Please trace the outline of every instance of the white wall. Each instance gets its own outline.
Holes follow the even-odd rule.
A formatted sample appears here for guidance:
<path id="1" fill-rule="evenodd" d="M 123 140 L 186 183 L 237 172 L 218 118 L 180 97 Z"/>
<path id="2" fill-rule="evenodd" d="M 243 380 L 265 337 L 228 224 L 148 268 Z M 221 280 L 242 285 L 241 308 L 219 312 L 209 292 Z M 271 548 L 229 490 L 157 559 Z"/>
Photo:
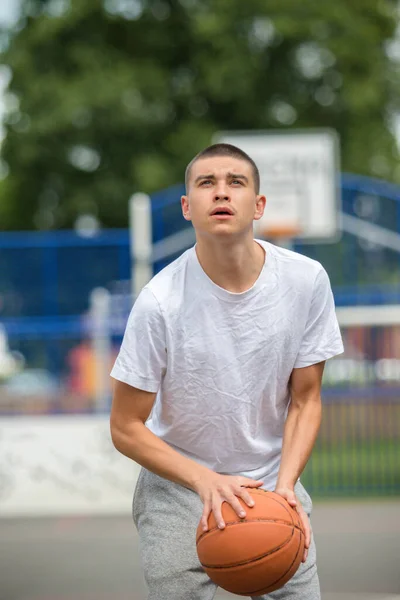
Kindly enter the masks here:
<path id="1" fill-rule="evenodd" d="M 130 514 L 133 492 L 140 466 L 118 453 L 113 446 L 110 438 L 108 417 L 86 416 L 48 416 L 34 417 L 0 418 L 0 517 L 88 514 Z"/>

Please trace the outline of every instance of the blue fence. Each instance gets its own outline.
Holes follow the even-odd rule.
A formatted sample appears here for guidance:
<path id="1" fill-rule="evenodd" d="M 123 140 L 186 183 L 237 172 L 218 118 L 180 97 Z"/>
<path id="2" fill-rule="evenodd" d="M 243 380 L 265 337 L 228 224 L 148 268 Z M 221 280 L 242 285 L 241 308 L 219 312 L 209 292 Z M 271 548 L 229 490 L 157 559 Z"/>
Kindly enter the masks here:
<path id="1" fill-rule="evenodd" d="M 130 279 L 129 230 L 112 230 L 102 232 L 93 237 L 84 237 L 70 231 L 1 233 L 0 238 L 0 324 L 5 328 L 13 350 L 23 356 L 26 363 L 34 368 L 43 368 L 56 378 L 63 377 L 68 369 L 67 358 L 73 349 L 87 338 L 87 315 L 91 291 L 97 287 L 113 288 L 119 281 Z"/>
<path id="2" fill-rule="evenodd" d="M 46 367 L 58 376 L 62 371 L 65 351 L 55 349 L 52 341 L 62 339 L 64 345 L 86 335 L 85 326 L 90 294 L 94 288 L 102 286 L 114 292 L 119 282 L 130 280 L 129 230 L 104 230 L 91 237 L 84 237 L 70 231 L 1 233 L 0 238 L 0 320 L 17 349 L 31 360 L 46 357 Z M 295 239 L 294 249 L 322 262 L 330 275 L 337 306 L 400 303 L 400 285 L 399 252 L 366 242 L 345 231 L 337 243 L 310 245 Z M 358 176 L 344 174 L 341 178 L 343 213 L 356 216 L 392 231 L 400 231 L 400 188 L 384 182 Z M 157 193 L 152 196 L 153 238 L 156 242 L 191 225 L 182 218 L 179 199 L 185 188 L 179 185 Z M 34 342 L 37 338 L 49 340 L 45 351 L 37 353 Z M 155 273 L 176 257 L 171 256 L 154 264 Z"/>
<path id="3" fill-rule="evenodd" d="M 400 253 L 362 239 L 344 231 L 337 243 L 319 244 L 306 244 L 299 240 L 294 240 L 294 250 L 320 261 L 328 271 L 334 290 L 336 302 L 338 306 L 400 303 Z M 342 174 L 340 180 L 343 213 L 395 233 L 400 233 L 400 187 L 378 180 L 356 175 Z M 190 225 L 182 219 L 179 200 L 184 191 L 184 185 L 178 185 L 153 195 L 153 234 L 155 242 Z M 155 264 L 157 270 L 169 263 L 169 259 Z"/>
<path id="4" fill-rule="evenodd" d="M 90 294 L 97 287 L 108 288 L 117 299 L 125 281 L 125 298 L 131 274 L 128 230 L 106 230 L 88 238 L 69 231 L 40 233 L 26 232 L 0 234 L 0 325 L 7 333 L 10 350 L 15 360 L 25 360 L 25 368 L 19 380 L 8 387 L 0 382 L 0 414 L 65 412 L 70 413 L 94 411 L 94 391 L 95 369 L 89 341 L 88 314 Z M 329 361 L 324 388 L 325 418 L 317 446 L 304 477 L 309 489 L 320 494 L 379 493 L 391 494 L 400 492 L 400 327 L 349 327 L 343 331 L 349 354 L 338 362 Z M 294 249 L 322 262 L 330 275 L 337 306 L 400 304 L 400 253 L 344 231 L 338 243 L 311 245 L 295 240 Z M 343 213 L 393 232 L 400 232 L 400 189 L 387 183 L 351 175 L 343 175 L 341 180 Z M 176 186 L 152 196 L 153 228 L 154 243 L 191 225 L 182 219 L 179 200 L 184 186 Z M 128 309 L 125 303 L 111 337 L 110 364 L 118 349 Z M 171 256 L 154 264 L 155 273 L 176 257 Z"/>
<path id="5" fill-rule="evenodd" d="M 70 325 L 72 333 L 76 326 L 72 317 L 86 311 L 90 291 L 97 286 L 112 287 L 115 282 L 130 279 L 129 231 L 122 230 L 104 230 L 92 237 L 83 237 L 71 231 L 0 233 L 0 317 L 6 327 L 16 333 L 19 326 L 24 334 L 34 327 L 48 336 L 56 326 L 58 316 L 64 333 Z M 368 243 L 344 231 L 341 239 L 335 244 L 305 244 L 295 239 L 294 249 L 322 262 L 329 273 L 338 306 L 361 304 L 385 304 L 400 303 L 400 254 L 377 244 Z M 400 232 L 400 188 L 386 183 L 359 176 L 343 175 L 341 183 L 344 213 L 358 217 L 395 232 Z M 153 195 L 152 200 L 153 222 L 153 241 L 158 241 L 191 225 L 182 219 L 179 199 L 184 190 L 183 186 L 176 186 Z M 170 257 L 153 265 L 156 272 L 175 257 Z"/>
<path id="6" fill-rule="evenodd" d="M 1 318 L 31 317 L 29 318 L 62 316 L 79 314 L 86 310 L 89 294 L 92 289 L 99 286 L 109 286 L 113 281 L 124 280 L 130 278 L 129 230 L 105 230 L 92 237 L 84 237 L 72 231 L 0 233 L 0 289 L 1 299 L 0 314 Z"/>

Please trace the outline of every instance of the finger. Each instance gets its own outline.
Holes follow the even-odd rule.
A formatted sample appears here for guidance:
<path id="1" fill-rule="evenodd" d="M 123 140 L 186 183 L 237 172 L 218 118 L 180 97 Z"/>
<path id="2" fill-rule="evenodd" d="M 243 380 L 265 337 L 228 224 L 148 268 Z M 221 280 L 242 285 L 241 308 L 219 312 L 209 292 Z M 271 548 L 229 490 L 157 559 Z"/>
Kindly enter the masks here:
<path id="1" fill-rule="evenodd" d="M 300 504 L 297 510 L 297 511 L 301 520 L 303 527 L 305 535 L 305 548 L 308 549 L 310 545 L 311 541 L 311 531 L 309 519 L 303 508 L 302 508 Z"/>
<path id="2" fill-rule="evenodd" d="M 253 498 L 246 490 L 246 488 L 240 488 L 236 491 L 235 489 L 235 494 L 239 497 L 250 507 L 254 507 L 255 503 L 255 502 Z"/>
<path id="3" fill-rule="evenodd" d="M 303 563 L 305 563 L 307 559 L 308 555 L 308 549 L 305 548 L 302 560 Z"/>
<path id="4" fill-rule="evenodd" d="M 238 495 L 225 493 L 225 499 L 232 507 L 236 513 L 240 518 L 245 518 L 246 516 L 246 512 L 244 508 L 239 501 L 237 496 Z"/>
<path id="5" fill-rule="evenodd" d="M 208 530 L 208 519 L 211 511 L 211 507 L 209 501 L 206 501 L 204 504 L 203 510 L 201 518 L 201 526 L 204 532 Z"/>
<path id="6" fill-rule="evenodd" d="M 245 477 L 239 477 L 239 485 L 243 487 L 247 487 L 256 488 L 262 486 L 264 482 L 261 480 L 255 480 Z"/>
<path id="7" fill-rule="evenodd" d="M 311 541 L 311 531 L 310 527 L 309 520 L 306 514 L 304 512 L 304 517 L 302 520 L 304 528 L 305 534 L 305 547 L 308 549 L 310 545 Z"/>
<path id="8" fill-rule="evenodd" d="M 212 509 L 217 525 L 219 529 L 224 529 L 225 527 L 225 523 L 222 514 L 221 506 L 222 508 L 222 502 L 220 497 L 217 498 L 219 499 L 215 499 L 212 504 Z"/>

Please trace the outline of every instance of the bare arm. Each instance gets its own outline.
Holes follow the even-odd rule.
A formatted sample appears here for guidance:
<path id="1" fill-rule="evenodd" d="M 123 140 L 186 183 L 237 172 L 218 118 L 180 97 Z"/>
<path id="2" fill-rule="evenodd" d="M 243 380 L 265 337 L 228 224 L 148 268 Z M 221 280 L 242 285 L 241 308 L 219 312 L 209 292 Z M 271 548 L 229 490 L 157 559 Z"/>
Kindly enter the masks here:
<path id="1" fill-rule="evenodd" d="M 202 518 L 203 529 L 207 529 L 208 516 L 212 510 L 220 528 L 224 528 L 225 524 L 222 517 L 221 508 L 222 503 L 226 501 L 230 503 L 239 516 L 244 516 L 242 507 L 238 500 L 238 496 L 244 500 L 248 506 L 252 506 L 253 502 L 245 487 L 259 487 L 262 483 L 243 477 L 234 477 L 218 474 L 194 461 L 183 456 L 154 434 L 146 427 L 145 422 L 149 416 L 155 400 L 156 394 L 143 391 L 122 382 L 115 380 L 110 422 L 112 441 L 117 450 L 144 467 L 160 476 L 189 488 L 197 492 L 203 501 L 204 507 Z"/>
<path id="2" fill-rule="evenodd" d="M 292 506 L 296 506 L 303 523 L 306 533 L 304 561 L 306 560 L 307 552 L 311 539 L 311 535 L 308 517 L 297 501 L 294 491 L 295 483 L 305 467 L 310 456 L 320 427 L 322 410 L 321 403 L 321 383 L 325 363 L 321 362 L 310 366 L 293 370 L 290 381 L 291 400 L 285 425 L 280 468 L 275 491 L 287 499 Z"/>
<path id="3" fill-rule="evenodd" d="M 194 489 L 196 482 L 207 469 L 195 462 L 181 455 L 148 429 L 144 424 L 149 416 L 155 400 L 156 394 L 140 390 L 122 382 L 115 381 L 110 423 L 112 441 L 117 450 L 149 470 L 165 478 L 189 488 Z"/>
<path id="4" fill-rule="evenodd" d="M 293 489 L 298 478 L 304 469 L 311 454 L 319 429 L 321 421 L 321 383 L 325 363 L 321 362 L 310 366 L 293 370 L 290 381 L 291 400 L 285 425 L 280 469 L 278 479 L 277 487 L 289 487 Z"/>

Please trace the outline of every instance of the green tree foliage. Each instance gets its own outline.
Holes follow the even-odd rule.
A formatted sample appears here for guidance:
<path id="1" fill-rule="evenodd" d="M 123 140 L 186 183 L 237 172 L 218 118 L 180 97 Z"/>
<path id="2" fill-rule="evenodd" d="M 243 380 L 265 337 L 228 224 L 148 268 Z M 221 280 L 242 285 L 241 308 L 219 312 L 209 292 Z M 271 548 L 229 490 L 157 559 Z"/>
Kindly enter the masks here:
<path id="1" fill-rule="evenodd" d="M 104 226 L 127 226 L 127 199 L 136 190 L 150 192 L 181 181 L 186 163 L 211 140 L 214 131 L 232 129 L 331 127 L 337 130 L 341 139 L 343 169 L 395 180 L 396 146 L 389 124 L 396 107 L 396 63 L 389 60 L 390 46 L 397 26 L 395 0 L 337 0 L 331 3 L 308 0 L 26 0 L 23 4 L 23 16 L 1 61 L 12 68 L 3 158 L 10 170 L 0 189 L 0 220 L 2 228 L 58 228 L 71 226 L 80 213 L 96 214 Z"/>

